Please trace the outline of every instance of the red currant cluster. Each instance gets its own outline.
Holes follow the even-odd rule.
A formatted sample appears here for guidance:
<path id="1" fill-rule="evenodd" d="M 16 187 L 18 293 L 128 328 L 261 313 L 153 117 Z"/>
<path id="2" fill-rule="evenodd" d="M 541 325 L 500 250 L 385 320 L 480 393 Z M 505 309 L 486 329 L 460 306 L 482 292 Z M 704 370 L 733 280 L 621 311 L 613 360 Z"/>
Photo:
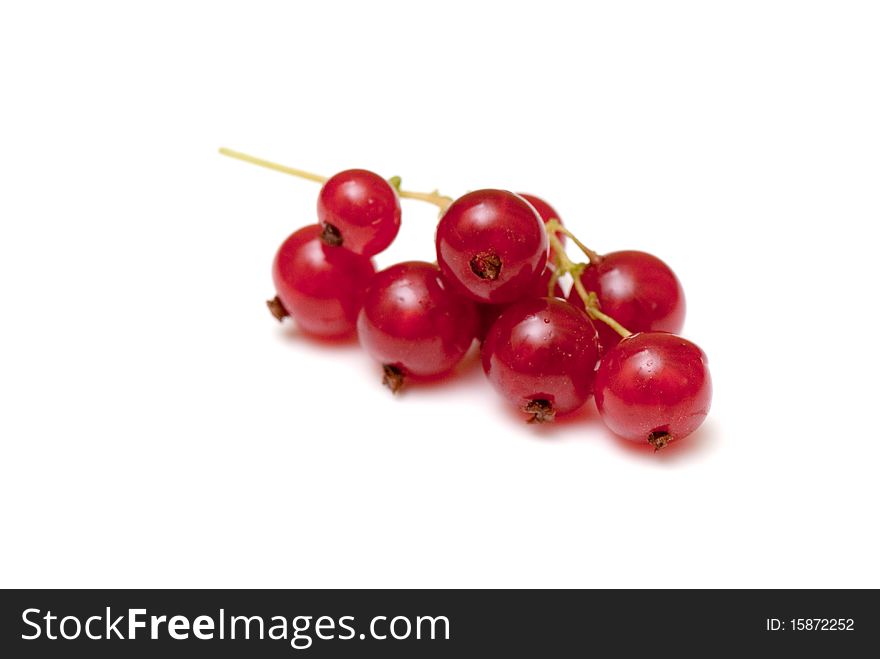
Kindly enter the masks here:
<path id="1" fill-rule="evenodd" d="M 384 383 L 396 392 L 409 379 L 433 378 L 450 372 L 464 357 L 476 339 L 481 342 L 482 365 L 488 379 L 502 396 L 523 411 L 531 422 L 546 422 L 579 409 L 593 395 L 602 420 L 618 436 L 659 449 L 692 433 L 704 421 L 711 403 L 711 381 L 706 356 L 699 347 L 678 335 L 685 318 L 684 294 L 676 274 L 658 257 L 639 251 L 621 251 L 600 255 L 586 247 L 561 222 L 553 207 L 535 196 L 491 189 L 477 190 L 455 200 L 438 194 L 401 191 L 399 177 L 386 180 L 371 171 L 352 169 L 326 178 L 221 148 L 222 154 L 323 183 L 318 198 L 318 223 L 301 228 L 283 242 L 272 266 L 277 296 L 267 304 L 279 321 L 290 315 L 304 332 L 321 337 L 340 337 L 356 332 L 363 348 L 384 367 Z M 391 245 L 401 225 L 400 197 L 429 201 L 442 209 L 436 232 L 437 264 L 410 260 L 377 272 L 370 258 Z M 568 238 L 586 255 L 587 263 L 574 263 L 564 249 Z M 560 283 L 571 280 L 567 297 Z"/>

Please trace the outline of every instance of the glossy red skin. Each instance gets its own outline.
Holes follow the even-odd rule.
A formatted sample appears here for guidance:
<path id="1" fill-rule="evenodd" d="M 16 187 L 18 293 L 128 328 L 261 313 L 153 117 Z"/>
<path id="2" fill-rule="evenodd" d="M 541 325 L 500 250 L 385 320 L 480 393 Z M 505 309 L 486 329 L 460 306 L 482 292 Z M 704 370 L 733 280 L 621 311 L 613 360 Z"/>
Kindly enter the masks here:
<path id="1" fill-rule="evenodd" d="M 593 390 L 596 364 L 599 359 L 597 334 L 592 322 L 584 312 L 557 298 L 535 298 L 516 303 L 503 311 L 490 330 L 483 344 L 481 356 L 483 368 L 488 378 L 498 392 L 511 403 L 522 409 L 535 400 L 548 400 L 557 414 L 569 413 L 581 407 L 589 398 Z"/>
<path id="2" fill-rule="evenodd" d="M 536 196 L 529 194 L 519 192 L 518 195 L 530 203 L 534 208 L 545 224 L 552 219 L 556 219 L 561 225 L 562 223 L 560 216 L 552 206 L 542 199 Z M 549 249 L 549 260 L 551 263 L 555 262 L 555 251 L 552 244 Z M 556 235 L 564 246 L 567 238 L 564 233 L 556 232 Z"/>
<path id="3" fill-rule="evenodd" d="M 581 278 L 585 288 L 597 294 L 601 310 L 633 333 L 651 331 L 680 332 L 684 322 L 686 309 L 684 292 L 678 279 L 671 269 L 660 259 L 648 253 L 632 250 L 609 253 L 601 257 L 600 262 L 587 267 Z M 604 323 L 597 322 L 602 351 L 618 344 L 621 336 Z M 574 286 L 569 295 L 569 301 L 580 308 L 585 308 Z"/>
<path id="4" fill-rule="evenodd" d="M 677 335 L 663 332 L 647 332 L 632 335 L 621 341 L 604 355 L 596 375 L 595 388 L 596 405 L 605 424 L 617 435 L 634 442 L 647 443 L 652 432 L 667 432 L 671 441 L 677 441 L 692 433 L 704 420 L 710 409 L 712 390 L 707 358 L 703 351 L 693 343 Z"/>
<path id="5" fill-rule="evenodd" d="M 320 225 L 309 225 L 298 230 L 284 241 L 275 256 L 272 271 L 276 292 L 283 306 L 301 329 L 313 335 L 329 338 L 342 337 L 353 333 L 367 283 L 375 271 L 371 259 L 339 247 L 328 247 L 320 241 L 321 229 Z"/>
<path id="6" fill-rule="evenodd" d="M 482 342 L 491 326 L 502 312 L 512 304 L 517 304 L 515 303 L 497 305 L 491 304 L 478 304 L 478 309 L 480 321 L 477 338 Z M 533 286 L 533 290 L 523 297 L 523 299 L 545 297 L 548 295 L 548 290 L 549 284 L 553 271 L 549 264 Z M 557 280 L 554 289 L 554 296 L 565 300 L 565 294 Z"/>
<path id="7" fill-rule="evenodd" d="M 467 194 L 453 202 L 444 214 L 437 228 L 436 241 L 438 264 L 445 278 L 459 293 L 479 302 L 497 304 L 512 302 L 528 293 L 547 263 L 548 243 L 541 219 L 530 204 L 514 193 L 498 190 L 479 190 Z M 480 278 L 471 267 L 472 260 L 479 254 L 495 254 L 501 260 L 501 269 L 496 279 Z"/>
<path id="8" fill-rule="evenodd" d="M 370 281 L 358 319 L 358 334 L 361 344 L 372 357 L 383 364 L 397 367 L 405 374 L 420 377 L 431 377 L 447 373 L 460 362 L 472 344 L 477 331 L 478 318 L 475 304 L 453 292 L 444 280 L 437 266 L 426 262 L 412 261 L 398 264 L 377 273 Z"/>
<path id="9" fill-rule="evenodd" d="M 351 251 L 369 256 L 379 253 L 389 246 L 399 231 L 401 220 L 401 210 L 397 193 L 387 181 L 375 173 L 360 169 L 350 169 L 336 174 L 326 181 L 319 193 L 317 206 L 319 222 L 323 226 L 328 223 L 333 225 L 342 236 L 342 246 Z"/>

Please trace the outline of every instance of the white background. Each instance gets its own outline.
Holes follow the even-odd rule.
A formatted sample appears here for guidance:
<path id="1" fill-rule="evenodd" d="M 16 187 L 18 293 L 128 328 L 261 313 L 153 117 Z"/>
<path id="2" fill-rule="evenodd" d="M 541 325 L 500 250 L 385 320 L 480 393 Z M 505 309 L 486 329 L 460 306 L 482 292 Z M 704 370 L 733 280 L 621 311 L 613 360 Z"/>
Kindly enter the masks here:
<path id="1" fill-rule="evenodd" d="M 880 15 L 870 2 L 446 2 L 154 2 L 4 3 L 0 13 L 0 547 L 0 586 L 501 587 L 880 587 L 877 527 L 878 483 L 877 223 L 880 218 Z M 316 185 L 219 157 L 223 145 L 326 174 L 354 166 L 403 177 L 405 187 L 456 194 L 485 186 L 533 192 L 553 203 L 570 227 L 597 250 L 645 248 L 670 262 L 684 283 L 690 309 L 684 333 L 708 352 L 716 390 L 711 417 L 691 441 L 657 455 L 631 449 L 607 434 L 592 407 L 556 427 L 527 427 L 489 387 L 474 361 L 448 385 L 411 389 L 395 400 L 379 384 L 378 367 L 355 346 L 324 348 L 275 323 L 266 310 L 273 252 L 288 233 L 315 220 Z M 407 258 L 433 259 L 434 208 L 406 200 L 401 238 L 377 260 L 381 267 Z"/>

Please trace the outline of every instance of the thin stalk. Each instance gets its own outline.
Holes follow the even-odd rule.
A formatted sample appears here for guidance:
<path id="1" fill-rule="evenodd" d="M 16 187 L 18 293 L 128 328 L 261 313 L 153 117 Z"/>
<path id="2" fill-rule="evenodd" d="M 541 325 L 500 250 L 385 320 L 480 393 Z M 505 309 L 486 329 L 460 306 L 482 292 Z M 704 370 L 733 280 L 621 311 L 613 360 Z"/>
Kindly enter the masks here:
<path id="1" fill-rule="evenodd" d="M 283 165 L 224 147 L 219 149 L 219 153 L 225 156 L 275 171 L 320 183 L 326 182 L 328 177 L 303 170 Z M 389 182 L 394 186 L 401 198 L 413 199 L 433 204 L 439 207 L 443 213 L 454 200 L 450 197 L 442 195 L 437 191 L 429 192 L 421 192 L 404 190 L 399 188 L 400 181 L 399 177 L 393 177 Z"/>
<path id="2" fill-rule="evenodd" d="M 436 190 L 429 193 L 404 190 L 400 189 L 399 194 L 400 198 L 405 198 L 418 200 L 436 205 L 443 212 L 455 201 L 450 197 L 442 195 Z"/>
<path id="3" fill-rule="evenodd" d="M 584 303 L 587 312 L 593 319 L 602 321 L 616 332 L 623 338 L 629 337 L 632 333 L 611 317 L 599 310 L 595 293 L 587 292 L 579 276 L 574 277 L 574 286 Z"/>
<path id="4" fill-rule="evenodd" d="M 556 255 L 557 274 L 568 273 L 572 275 L 574 287 L 584 304 L 586 312 L 592 319 L 602 321 L 623 337 L 631 336 L 631 332 L 611 317 L 599 310 L 597 297 L 595 293 L 586 291 L 580 276 L 587 264 L 576 263 L 571 260 L 566 253 L 562 244 L 555 231 L 557 227 L 553 226 L 553 220 L 547 223 L 548 238 Z"/>
<path id="5" fill-rule="evenodd" d="M 557 233 L 562 233 L 573 241 L 587 257 L 590 264 L 596 264 L 603 258 L 599 254 L 585 245 L 570 231 L 565 227 L 556 219 L 552 219 L 546 223 L 548 232 Z"/>
<path id="6" fill-rule="evenodd" d="M 326 182 L 328 178 L 311 172 L 286 166 L 230 149 L 224 147 L 219 149 L 219 153 L 225 156 L 279 172 L 320 183 Z"/>

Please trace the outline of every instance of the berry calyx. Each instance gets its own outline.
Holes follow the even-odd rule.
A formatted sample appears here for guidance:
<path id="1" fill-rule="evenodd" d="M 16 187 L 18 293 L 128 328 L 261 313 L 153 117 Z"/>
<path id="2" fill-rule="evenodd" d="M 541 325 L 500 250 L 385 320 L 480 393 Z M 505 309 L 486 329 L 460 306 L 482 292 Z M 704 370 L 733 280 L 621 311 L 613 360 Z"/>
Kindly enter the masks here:
<path id="1" fill-rule="evenodd" d="M 527 294 L 544 270 L 548 255 L 548 242 L 543 223 L 532 206 L 518 195 L 507 191 L 487 189 L 471 192 L 454 201 L 443 215 L 437 228 L 436 241 L 438 264 L 446 280 L 461 294 L 479 302 L 497 304 L 511 302 Z"/>
<path id="2" fill-rule="evenodd" d="M 273 316 L 280 320 L 290 315 L 301 329 L 312 335 L 329 338 L 345 336 L 353 332 L 367 282 L 375 270 L 369 258 L 338 247 L 328 247 L 321 238 L 322 228 L 318 225 L 310 225 L 297 230 L 283 242 L 275 256 L 272 271 L 277 297 L 267 303 Z"/>
<path id="3" fill-rule="evenodd" d="M 398 367 L 391 364 L 383 364 L 383 373 L 382 384 L 390 389 L 391 392 L 395 394 L 402 388 L 405 382 L 405 373 Z"/>
<path id="4" fill-rule="evenodd" d="M 266 302 L 268 308 L 270 312 L 280 323 L 284 318 L 289 317 L 289 314 L 278 296 L 276 296 Z"/>
<path id="5" fill-rule="evenodd" d="M 530 299 L 513 304 L 502 312 L 490 329 L 483 343 L 481 354 L 483 368 L 489 380 L 501 395 L 531 417 L 530 422 L 552 421 L 557 414 L 567 414 L 581 407 L 592 394 L 596 365 L 599 355 L 596 329 L 586 314 L 563 300 L 547 297 Z"/>
<path id="6" fill-rule="evenodd" d="M 493 248 L 486 251 L 475 254 L 469 262 L 470 267 L 473 273 L 477 275 L 480 279 L 486 279 L 493 281 L 497 279 L 501 271 L 502 261 Z"/>
<path id="7" fill-rule="evenodd" d="M 371 356 L 383 365 L 384 383 L 395 393 L 409 377 L 424 378 L 439 376 L 451 370 L 462 360 L 475 338 L 478 322 L 476 304 L 455 294 L 444 280 L 437 266 L 426 262 L 411 261 L 395 265 L 377 273 L 370 280 L 364 298 L 364 303 L 357 322 L 358 336 L 363 347 Z"/>
<path id="8" fill-rule="evenodd" d="M 322 225 L 322 231 L 320 237 L 324 244 L 331 247 L 339 247 L 343 245 L 343 240 L 340 231 L 332 224 L 327 223 Z"/>
<path id="9" fill-rule="evenodd" d="M 524 407 L 523 411 L 530 416 L 527 421 L 529 423 L 546 423 L 554 421 L 556 416 L 556 410 L 551 402 L 545 399 L 537 399 L 529 401 Z"/>
<path id="10" fill-rule="evenodd" d="M 652 431 L 648 437 L 648 444 L 654 448 L 655 452 L 667 446 L 673 437 L 668 431 Z"/>
<path id="11" fill-rule="evenodd" d="M 656 451 L 687 436 L 699 427 L 707 415 L 711 404 L 712 385 L 705 353 L 693 343 L 677 335 L 664 332 L 643 332 L 624 338 L 604 354 L 596 374 L 595 397 L 597 408 L 605 424 L 616 434 L 628 440 L 649 445 Z"/>
<path id="12" fill-rule="evenodd" d="M 338 173 L 326 180 L 319 193 L 317 207 L 319 221 L 336 246 L 343 246 L 354 252 L 370 256 L 380 253 L 391 244 L 400 229 L 401 211 L 397 193 L 390 183 L 375 173 L 361 169 L 350 169 Z"/>

